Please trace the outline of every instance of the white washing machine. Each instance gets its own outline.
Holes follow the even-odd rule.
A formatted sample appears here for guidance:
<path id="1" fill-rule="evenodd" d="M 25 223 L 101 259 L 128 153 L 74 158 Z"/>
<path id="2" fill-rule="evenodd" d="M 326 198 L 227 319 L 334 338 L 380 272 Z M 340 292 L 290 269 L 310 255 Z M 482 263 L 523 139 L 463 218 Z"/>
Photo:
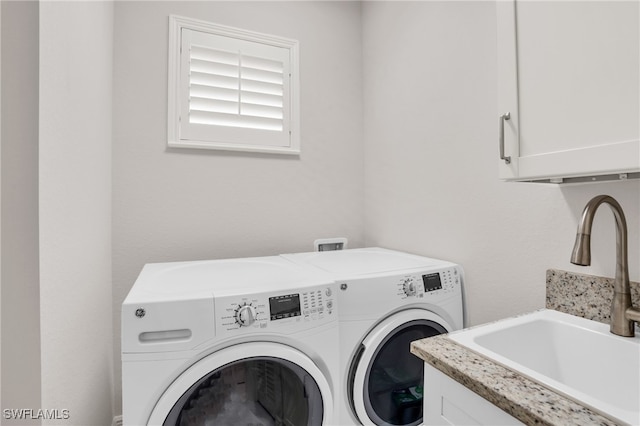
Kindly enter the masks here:
<path id="1" fill-rule="evenodd" d="M 319 272 L 332 274 L 339 286 L 337 301 L 340 306 L 340 376 L 343 399 L 339 405 L 339 424 L 414 425 L 422 424 L 423 362 L 409 352 L 412 341 L 463 328 L 463 299 L 462 295 L 463 269 L 458 265 L 448 262 L 380 248 L 367 248 L 347 250 L 284 255 L 297 262 L 315 267 Z"/>
<path id="2" fill-rule="evenodd" d="M 341 400 L 337 374 L 339 370 L 337 289 L 334 281 L 322 274 L 308 274 L 303 267 L 281 257 L 265 257 L 226 260 L 149 264 L 144 267 L 122 306 L 123 421 L 125 425 L 331 425 L 338 424 L 336 404 Z"/>

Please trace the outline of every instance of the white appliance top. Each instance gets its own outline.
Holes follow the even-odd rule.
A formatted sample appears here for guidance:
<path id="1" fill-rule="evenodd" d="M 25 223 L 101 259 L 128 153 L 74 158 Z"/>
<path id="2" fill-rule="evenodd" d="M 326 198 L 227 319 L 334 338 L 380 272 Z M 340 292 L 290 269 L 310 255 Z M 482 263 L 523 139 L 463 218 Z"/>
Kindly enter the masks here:
<path id="1" fill-rule="evenodd" d="M 398 272 L 414 269 L 427 269 L 437 267 L 455 266 L 449 262 L 382 248 L 369 248 L 290 254 L 282 256 L 292 260 L 310 265 L 340 278 L 355 277 L 365 275 L 380 274 Z"/>
<path id="2" fill-rule="evenodd" d="M 200 298 L 205 297 L 220 297 L 232 295 L 242 295 L 263 292 L 302 288 L 314 285 L 319 285 L 334 282 L 331 278 L 321 273 L 310 274 L 308 269 L 280 256 L 201 261 L 158 263 L 146 264 L 134 284 L 124 303 L 129 303 Z"/>

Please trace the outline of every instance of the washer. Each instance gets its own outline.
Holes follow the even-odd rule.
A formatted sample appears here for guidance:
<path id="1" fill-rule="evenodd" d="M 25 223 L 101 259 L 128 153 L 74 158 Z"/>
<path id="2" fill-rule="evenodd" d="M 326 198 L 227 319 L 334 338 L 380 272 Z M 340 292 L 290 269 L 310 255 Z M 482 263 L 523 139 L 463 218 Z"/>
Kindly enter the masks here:
<path id="1" fill-rule="evenodd" d="M 416 425 L 422 423 L 423 361 L 409 353 L 411 341 L 463 328 L 463 300 L 462 296 L 463 268 L 453 263 L 380 248 L 366 248 L 349 250 L 295 254 L 286 257 L 302 264 L 313 266 L 319 273 L 328 273 L 335 278 L 340 286 L 337 299 L 340 309 L 340 377 L 343 396 L 339 408 L 339 424 Z"/>
<path id="2" fill-rule="evenodd" d="M 322 274 L 310 274 L 302 267 L 282 257 L 265 257 L 226 260 L 149 264 L 144 267 L 122 306 L 123 421 L 125 425 L 239 425 L 260 424 L 329 425 L 338 424 L 336 405 L 340 398 L 337 374 L 339 370 L 337 288 L 333 280 Z"/>

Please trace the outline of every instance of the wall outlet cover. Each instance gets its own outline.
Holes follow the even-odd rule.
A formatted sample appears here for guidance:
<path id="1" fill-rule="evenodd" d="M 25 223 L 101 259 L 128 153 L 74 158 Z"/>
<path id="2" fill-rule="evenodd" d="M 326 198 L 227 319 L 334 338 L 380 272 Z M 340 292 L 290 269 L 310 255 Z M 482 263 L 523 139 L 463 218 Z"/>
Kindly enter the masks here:
<path id="1" fill-rule="evenodd" d="M 314 251 L 325 251 L 340 250 L 347 249 L 347 242 L 348 242 L 347 238 L 341 237 L 334 238 L 330 238 L 318 239 L 314 241 Z"/>

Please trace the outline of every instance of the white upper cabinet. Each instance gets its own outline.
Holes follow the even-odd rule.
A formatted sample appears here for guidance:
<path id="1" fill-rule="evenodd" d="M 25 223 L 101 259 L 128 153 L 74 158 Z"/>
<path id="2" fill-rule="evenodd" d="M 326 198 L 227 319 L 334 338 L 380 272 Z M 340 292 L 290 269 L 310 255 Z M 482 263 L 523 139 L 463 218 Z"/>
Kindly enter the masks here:
<path id="1" fill-rule="evenodd" d="M 499 93 L 496 121 L 501 127 L 499 143 L 503 143 L 503 159 L 499 160 L 499 177 L 504 180 L 567 182 L 595 180 L 635 178 L 640 176 L 640 31 L 640 1 L 511 1 L 497 1 Z"/>

